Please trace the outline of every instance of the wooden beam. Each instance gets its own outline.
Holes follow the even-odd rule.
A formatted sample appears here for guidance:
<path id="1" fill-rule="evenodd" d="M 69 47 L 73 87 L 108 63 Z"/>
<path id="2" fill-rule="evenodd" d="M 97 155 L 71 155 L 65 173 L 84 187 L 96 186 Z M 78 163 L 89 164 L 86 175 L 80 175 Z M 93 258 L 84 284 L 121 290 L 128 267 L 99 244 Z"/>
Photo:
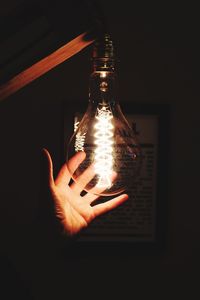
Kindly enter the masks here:
<path id="1" fill-rule="evenodd" d="M 80 51 L 87 46 L 94 42 L 94 39 L 88 39 L 88 34 L 85 32 L 72 40 L 49 55 L 31 66 L 20 73 L 7 82 L 0 86 L 0 101 L 1 101 L 14 93 L 31 82 L 38 78 L 74 55 Z"/>

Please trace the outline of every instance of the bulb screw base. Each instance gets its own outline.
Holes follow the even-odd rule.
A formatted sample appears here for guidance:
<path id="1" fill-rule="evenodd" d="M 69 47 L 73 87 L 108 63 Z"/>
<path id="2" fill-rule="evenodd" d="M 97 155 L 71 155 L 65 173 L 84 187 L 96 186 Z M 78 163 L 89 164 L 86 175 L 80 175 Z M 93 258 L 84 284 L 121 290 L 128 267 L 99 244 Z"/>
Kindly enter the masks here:
<path id="1" fill-rule="evenodd" d="M 92 56 L 94 60 L 97 59 L 105 59 L 105 60 L 109 59 L 113 59 L 115 58 L 115 54 L 113 42 L 109 34 L 104 34 L 103 36 L 94 43 L 93 54 Z"/>

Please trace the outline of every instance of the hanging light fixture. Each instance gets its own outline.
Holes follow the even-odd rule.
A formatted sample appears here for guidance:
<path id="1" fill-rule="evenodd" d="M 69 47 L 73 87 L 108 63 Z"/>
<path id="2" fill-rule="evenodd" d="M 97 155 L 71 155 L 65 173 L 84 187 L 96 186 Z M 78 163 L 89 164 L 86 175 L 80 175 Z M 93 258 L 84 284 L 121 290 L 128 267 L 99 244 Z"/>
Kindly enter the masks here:
<path id="1" fill-rule="evenodd" d="M 113 43 L 109 34 L 105 34 L 100 39 L 95 42 L 92 57 L 93 67 L 89 83 L 89 98 L 88 107 L 80 123 L 77 127 L 69 143 L 67 151 L 67 160 L 77 152 L 84 151 L 86 155 L 85 159 L 75 171 L 70 169 L 69 170 L 74 181 L 79 177 L 79 181 L 76 183 L 80 183 L 80 175 L 84 173 L 89 167 L 93 166 L 93 178 L 87 184 L 84 189 L 86 192 L 90 192 L 97 195 L 109 196 L 118 194 L 124 191 L 137 177 L 141 164 L 141 149 L 134 133 L 122 112 L 119 102 L 117 92 L 117 84 L 115 66 L 116 58 Z"/>

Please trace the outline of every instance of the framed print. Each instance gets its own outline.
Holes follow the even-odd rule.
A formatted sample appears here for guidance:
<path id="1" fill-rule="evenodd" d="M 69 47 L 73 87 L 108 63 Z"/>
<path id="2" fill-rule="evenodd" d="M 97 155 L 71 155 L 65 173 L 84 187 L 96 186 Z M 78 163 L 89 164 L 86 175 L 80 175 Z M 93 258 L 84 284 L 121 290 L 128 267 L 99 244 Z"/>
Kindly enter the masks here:
<path id="1" fill-rule="evenodd" d="M 169 129 L 169 105 L 149 104 L 143 104 L 121 103 L 122 111 L 138 138 L 142 151 L 142 164 L 139 176 L 126 192 L 129 196 L 129 200 L 115 209 L 97 218 L 89 225 L 87 229 L 82 231 L 76 239 L 76 243 L 81 247 L 87 247 L 91 246 L 111 248 L 116 247 L 127 251 L 127 245 L 130 251 L 139 251 L 139 253 L 150 251 L 160 251 L 164 249 L 166 240 L 167 218 L 168 177 Z M 71 129 L 70 134 L 72 134 L 74 129 L 79 123 L 84 113 L 83 109 L 79 107 L 79 109 L 75 108 L 71 115 Z M 100 197 L 99 202 L 105 201 L 109 201 L 110 197 Z M 64 138 L 65 142 L 70 138 L 65 133 Z M 67 126 L 65 126 L 65 132 L 67 132 Z M 132 180 L 130 177 L 126 180 Z"/>

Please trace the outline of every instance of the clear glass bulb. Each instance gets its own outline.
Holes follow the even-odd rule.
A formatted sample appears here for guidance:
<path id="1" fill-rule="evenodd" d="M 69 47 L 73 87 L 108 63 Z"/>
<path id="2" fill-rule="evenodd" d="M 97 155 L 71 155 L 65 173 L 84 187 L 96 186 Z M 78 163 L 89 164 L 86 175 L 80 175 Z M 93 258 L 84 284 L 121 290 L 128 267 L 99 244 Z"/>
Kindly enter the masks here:
<path id="1" fill-rule="evenodd" d="M 102 40 L 97 41 L 94 47 L 93 58 L 93 71 L 90 77 L 89 90 L 89 102 L 87 110 L 72 137 L 69 143 L 67 153 L 67 160 L 77 152 L 84 151 L 87 156 L 75 171 L 70 169 L 69 170 L 74 181 L 82 185 L 81 178 L 85 181 L 84 176 L 79 176 L 84 173 L 86 177 L 88 168 L 92 166 L 92 174 L 84 188 L 85 192 L 90 192 L 97 195 L 108 196 L 119 194 L 125 190 L 137 177 L 141 163 L 141 149 L 134 133 L 122 112 L 117 98 L 116 83 L 116 75 L 114 65 L 115 62 L 113 44 L 109 35 L 105 35 Z"/>

